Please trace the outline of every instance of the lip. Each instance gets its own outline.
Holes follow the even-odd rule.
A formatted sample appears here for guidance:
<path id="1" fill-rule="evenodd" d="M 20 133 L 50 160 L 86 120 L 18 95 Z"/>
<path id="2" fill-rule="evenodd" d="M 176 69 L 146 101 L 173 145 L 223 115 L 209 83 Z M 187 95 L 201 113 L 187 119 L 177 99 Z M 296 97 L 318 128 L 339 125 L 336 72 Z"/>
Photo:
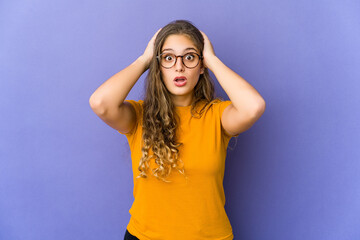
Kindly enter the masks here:
<path id="1" fill-rule="evenodd" d="M 177 76 L 179 77 L 175 77 L 173 83 L 174 81 L 175 86 L 180 87 L 184 86 L 184 84 L 185 86 L 187 82 L 187 78 L 184 76 Z M 176 79 L 185 79 L 185 81 L 179 82 L 176 81 Z"/>
<path id="2" fill-rule="evenodd" d="M 188 79 L 184 76 L 177 76 L 179 77 L 175 77 L 174 80 L 175 82 L 176 80 L 177 79 L 183 79 L 187 80 Z"/>

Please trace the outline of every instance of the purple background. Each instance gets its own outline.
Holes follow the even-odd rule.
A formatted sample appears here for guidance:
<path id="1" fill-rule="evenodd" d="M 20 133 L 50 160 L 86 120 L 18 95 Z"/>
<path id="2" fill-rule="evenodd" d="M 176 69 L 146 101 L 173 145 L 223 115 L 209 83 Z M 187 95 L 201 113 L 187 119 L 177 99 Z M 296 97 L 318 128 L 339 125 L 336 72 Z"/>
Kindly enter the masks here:
<path id="1" fill-rule="evenodd" d="M 2 0 L 0 6 L 0 240 L 75 240 L 122 239 L 130 217 L 129 210 L 133 201 L 131 161 L 126 137 L 108 126 L 92 112 L 88 100 L 93 91 L 112 75 L 126 67 L 142 54 L 149 40 L 159 28 L 176 19 L 188 19 L 208 35 L 218 57 L 259 91 L 267 103 L 266 112 L 251 129 L 231 140 L 227 158 L 224 185 L 226 193 L 226 208 L 236 239 L 257 240 L 353 240 L 360 239 L 360 152 L 359 148 L 360 60 L 360 1 L 282 1 L 278 0 L 210 1 L 23 1 Z M 135 85 L 127 99 L 141 100 L 146 72 Z M 228 99 L 213 74 L 218 95 Z"/>

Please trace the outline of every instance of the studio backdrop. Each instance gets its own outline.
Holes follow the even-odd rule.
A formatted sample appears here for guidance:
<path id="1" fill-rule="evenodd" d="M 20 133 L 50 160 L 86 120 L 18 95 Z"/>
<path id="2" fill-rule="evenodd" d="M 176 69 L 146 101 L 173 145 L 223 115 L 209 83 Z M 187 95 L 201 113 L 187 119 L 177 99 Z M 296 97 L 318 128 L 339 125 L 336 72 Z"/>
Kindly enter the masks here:
<path id="1" fill-rule="evenodd" d="M 261 0 L 225 1 L 164 1 L 88 1 L 2 0 L 0 6 L 0 240 L 77 240 L 122 239 L 130 216 L 129 212 L 133 199 L 133 188 L 130 151 L 126 137 L 104 123 L 90 108 L 89 99 L 96 88 L 113 75 L 126 67 L 142 54 L 154 33 L 171 21 L 178 19 L 189 20 L 209 37 L 218 58 L 252 85 L 266 100 L 266 112 L 249 130 L 231 139 L 227 153 L 224 183 L 226 202 L 225 206 L 236 240 L 360 240 L 360 152 L 359 148 L 360 60 L 360 3 L 354 0 L 302 1 Z M 126 99 L 138 100 L 143 98 L 145 71 Z M 229 99 L 211 72 L 216 88 L 216 94 L 225 100 Z"/>

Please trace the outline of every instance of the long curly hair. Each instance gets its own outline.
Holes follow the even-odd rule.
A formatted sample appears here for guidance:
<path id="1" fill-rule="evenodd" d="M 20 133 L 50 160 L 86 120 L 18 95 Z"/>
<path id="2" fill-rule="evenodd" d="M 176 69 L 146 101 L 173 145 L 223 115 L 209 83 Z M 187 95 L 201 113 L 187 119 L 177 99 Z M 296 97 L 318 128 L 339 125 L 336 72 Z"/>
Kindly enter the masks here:
<path id="1" fill-rule="evenodd" d="M 149 71 L 145 81 L 145 95 L 143 105 L 143 127 L 143 137 L 142 156 L 138 167 L 140 174 L 135 178 L 146 178 L 150 165 L 150 159 L 155 158 L 155 162 L 159 167 L 152 169 L 152 173 L 156 178 L 165 182 L 172 182 L 165 179 L 170 175 L 173 168 L 178 171 L 187 178 L 184 169 L 184 163 L 179 157 L 179 152 L 178 147 L 183 144 L 177 140 L 176 130 L 180 123 L 178 114 L 174 109 L 175 107 L 172 101 L 171 95 L 164 83 L 161 74 L 160 65 L 157 60 L 156 56 L 160 54 L 164 43 L 168 36 L 175 34 L 180 34 L 187 35 L 192 41 L 199 51 L 202 53 L 204 48 L 204 39 L 201 33 L 190 21 L 184 20 L 175 20 L 162 28 L 159 32 L 155 40 L 153 57 L 149 66 Z M 199 76 L 199 80 L 194 89 L 194 99 L 191 105 L 191 116 L 199 118 L 207 107 L 215 100 L 214 95 L 214 84 L 209 74 L 208 69 L 204 68 L 204 73 Z M 152 149 L 154 155 L 149 155 L 149 149 Z M 200 61 L 201 67 L 205 65 Z M 204 107 L 198 109 L 200 105 Z"/>

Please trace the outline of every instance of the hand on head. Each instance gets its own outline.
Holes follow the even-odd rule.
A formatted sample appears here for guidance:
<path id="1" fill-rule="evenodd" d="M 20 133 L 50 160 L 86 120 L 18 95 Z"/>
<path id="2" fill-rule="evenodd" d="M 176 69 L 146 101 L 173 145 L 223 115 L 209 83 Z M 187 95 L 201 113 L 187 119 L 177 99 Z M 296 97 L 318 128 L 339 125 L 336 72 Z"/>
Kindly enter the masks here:
<path id="1" fill-rule="evenodd" d="M 153 57 L 154 45 L 155 40 L 157 35 L 162 28 L 160 28 L 153 36 L 149 42 L 142 56 L 143 56 L 143 57 L 147 63 L 147 67 L 149 66 L 150 62 Z"/>
<path id="2" fill-rule="evenodd" d="M 208 68 L 207 63 L 206 65 L 206 60 L 213 56 L 215 56 L 215 54 L 213 46 L 205 33 L 200 30 L 199 30 L 203 36 L 204 38 L 204 47 L 203 54 L 204 58 L 203 59 L 204 67 L 207 68 Z"/>

